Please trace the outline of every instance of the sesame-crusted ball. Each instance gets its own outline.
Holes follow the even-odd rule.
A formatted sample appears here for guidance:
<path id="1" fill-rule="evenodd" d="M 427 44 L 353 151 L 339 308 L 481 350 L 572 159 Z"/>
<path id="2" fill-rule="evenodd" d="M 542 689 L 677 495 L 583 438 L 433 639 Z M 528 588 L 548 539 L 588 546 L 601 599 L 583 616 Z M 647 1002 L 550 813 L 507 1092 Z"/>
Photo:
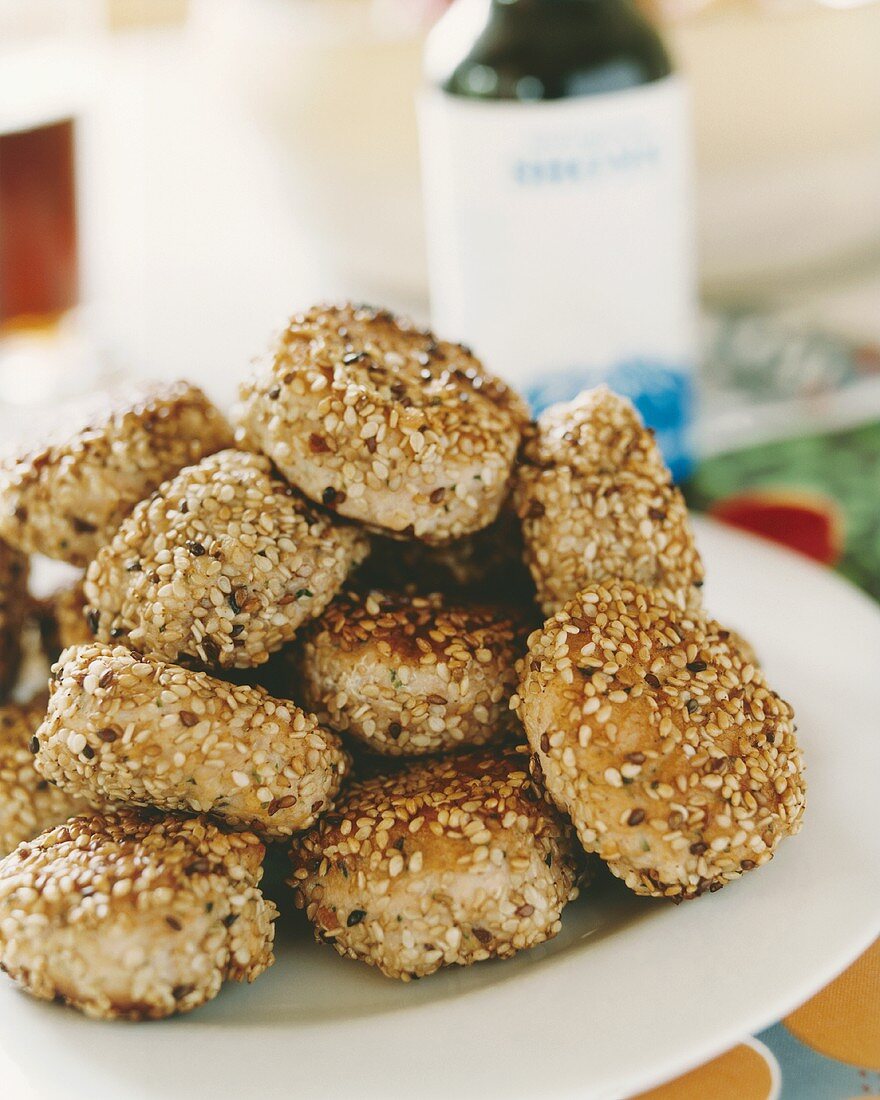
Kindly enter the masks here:
<path id="1" fill-rule="evenodd" d="M 294 844 L 292 884 L 297 906 L 305 909 L 318 939 L 330 942 L 340 954 L 375 965 L 387 976 L 406 980 L 427 975 L 448 964 L 466 965 L 493 957 L 506 957 L 551 938 L 559 932 L 561 910 L 577 893 L 578 868 L 571 829 L 543 798 L 527 776 L 527 757 L 511 749 L 419 762 L 392 776 L 369 779 L 352 786 L 339 810 Z"/>
<path id="2" fill-rule="evenodd" d="M 582 393 L 570 403 L 549 407 L 539 418 L 524 444 L 514 490 L 515 507 L 522 522 L 527 561 L 538 590 L 539 603 L 548 616 L 590 583 L 625 579 L 663 590 L 683 606 L 698 606 L 703 573 L 682 495 L 674 485 L 651 432 L 645 429 L 632 403 L 602 386 Z"/>
<path id="3" fill-rule="evenodd" d="M 42 693 L 26 704 L 10 703 L 0 707 L 0 857 L 5 856 L 20 843 L 88 808 L 88 804 L 51 785 L 34 767 L 34 734 L 46 714 L 47 696 Z"/>
<path id="4" fill-rule="evenodd" d="M 204 817 L 182 820 L 153 813 L 122 810 L 114 813 L 79 816 L 22 845 L 0 862 L 0 965 L 24 990 L 43 1000 L 60 1000 L 95 1018 L 154 1019 L 192 1010 L 217 995 L 224 980 L 254 981 L 273 961 L 275 906 L 257 888 L 262 874 L 263 845 L 250 833 L 228 835 Z"/>
<path id="5" fill-rule="evenodd" d="M 65 435 L 0 461 L 0 536 L 25 552 L 35 552 L 85 567 L 112 535 L 132 507 L 180 469 L 232 443 L 231 430 L 226 420 L 198 388 L 183 382 L 139 386 L 89 409 L 82 422 Z"/>
<path id="6" fill-rule="evenodd" d="M 43 650 L 51 662 L 57 658 L 61 651 L 73 645 L 87 644 L 95 638 L 86 617 L 86 603 L 83 577 L 76 580 L 58 588 L 48 596 L 34 601 L 35 616 L 40 633 Z"/>
<path id="7" fill-rule="evenodd" d="M 290 638 L 304 621 L 320 613 L 337 592 L 350 569 L 368 552 L 368 540 L 352 526 L 339 525 L 316 510 L 273 474 L 268 458 L 227 449 L 183 470 L 137 506 L 88 569 L 85 585 L 89 618 L 96 636 L 103 641 L 121 638 L 132 648 L 174 662 L 186 656 L 209 666 L 247 668 L 263 663 Z"/>
<path id="8" fill-rule="evenodd" d="M 15 685 L 21 661 L 21 634 L 24 621 L 29 609 L 29 598 L 27 592 L 29 565 L 27 557 L 0 541 L 0 700 L 4 699 Z"/>
<path id="9" fill-rule="evenodd" d="M 523 402 L 504 383 L 487 372 L 467 348 L 442 341 L 385 311 L 353 306 L 319 306 L 293 318 L 254 377 L 240 388 L 239 438 L 243 445 L 258 447 L 273 460 L 285 477 L 311 498 L 382 533 L 441 543 L 483 528 L 494 520 L 506 495 L 512 465 L 527 416 Z"/>
<path id="10" fill-rule="evenodd" d="M 319 814 L 333 804 L 349 761 L 336 736 L 291 703 L 272 698 L 263 689 L 229 684 L 207 675 L 140 656 L 124 648 L 95 643 L 66 650 L 52 670 L 52 688 L 46 718 L 36 733 L 33 745 L 38 771 L 60 787 L 95 804 L 103 802 L 214 814 L 231 825 L 248 827 L 267 837 L 283 837 L 312 825 Z"/>
<path id="11" fill-rule="evenodd" d="M 585 850 L 597 853 L 629 888 L 640 894 L 687 899 L 718 888 L 771 859 L 780 839 L 799 830 L 805 799 L 803 768 L 790 706 L 771 689 L 730 632 L 700 614 L 687 614 L 661 595 L 636 584 L 589 585 L 530 637 L 528 654 L 522 662 L 519 694 L 513 698 L 534 753 L 533 764 L 552 799 L 571 817 Z"/>
<path id="12" fill-rule="evenodd" d="M 352 584 L 360 588 L 375 588 L 401 590 L 420 595 L 443 592 L 460 599 L 497 602 L 534 609 L 535 585 L 523 559 L 524 550 L 520 522 L 512 508 L 504 507 L 496 520 L 486 528 L 450 543 L 435 546 L 414 540 L 406 541 L 377 536 L 373 537 L 370 555 L 352 578 Z"/>
<path id="13" fill-rule="evenodd" d="M 487 605 L 456 605 L 439 594 L 413 597 L 374 590 L 363 594 L 350 592 L 333 601 L 323 616 L 303 632 L 298 658 L 298 686 L 302 700 L 331 728 L 349 734 L 371 751 L 388 755 L 422 755 L 464 745 L 479 745 L 500 740 L 519 724 L 507 705 L 517 683 L 515 663 L 525 650 L 527 627 L 515 611 Z"/>

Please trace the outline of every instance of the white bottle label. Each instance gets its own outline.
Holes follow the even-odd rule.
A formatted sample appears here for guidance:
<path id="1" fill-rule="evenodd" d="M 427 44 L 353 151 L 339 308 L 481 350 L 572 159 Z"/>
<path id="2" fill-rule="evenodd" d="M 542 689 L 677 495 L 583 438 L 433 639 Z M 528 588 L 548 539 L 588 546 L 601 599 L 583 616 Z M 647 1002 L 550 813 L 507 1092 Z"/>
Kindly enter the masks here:
<path id="1" fill-rule="evenodd" d="M 468 342 L 491 369 L 523 390 L 536 410 L 602 380 L 633 398 L 659 437 L 668 460 L 681 472 L 688 463 L 695 333 L 695 285 L 690 144 L 686 90 L 680 78 L 674 76 L 611 94 L 539 102 L 479 101 L 430 90 L 421 98 L 420 119 L 433 323 L 439 334 Z"/>

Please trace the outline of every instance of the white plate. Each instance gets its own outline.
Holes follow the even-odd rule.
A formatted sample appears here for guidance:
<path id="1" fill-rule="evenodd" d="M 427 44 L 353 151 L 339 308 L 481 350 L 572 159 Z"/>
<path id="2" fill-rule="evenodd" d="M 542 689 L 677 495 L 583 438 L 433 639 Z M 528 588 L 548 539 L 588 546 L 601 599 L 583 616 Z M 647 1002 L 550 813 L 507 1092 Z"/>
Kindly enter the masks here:
<path id="1" fill-rule="evenodd" d="M 278 963 L 253 988 L 228 987 L 214 1003 L 180 1020 L 140 1025 L 94 1023 L 67 1009 L 34 1002 L 5 983 L 0 988 L 0 1049 L 18 1064 L 37 1095 L 77 1100 L 350 1096 L 539 1096 L 618 1097 L 680 1073 L 777 1019 L 829 981 L 880 933 L 880 833 L 876 821 L 880 751 L 877 706 L 880 672 L 880 611 L 847 584 L 799 557 L 716 525 L 699 523 L 699 540 L 708 566 L 707 603 L 716 615 L 754 640 L 773 684 L 795 704 L 808 771 L 808 804 L 804 827 L 766 868 L 716 893 L 678 907 L 631 896 L 616 882 L 604 882 L 567 909 L 559 939 L 507 962 L 446 971 L 416 984 L 400 985 L 313 944 L 298 914 L 281 921 Z"/>

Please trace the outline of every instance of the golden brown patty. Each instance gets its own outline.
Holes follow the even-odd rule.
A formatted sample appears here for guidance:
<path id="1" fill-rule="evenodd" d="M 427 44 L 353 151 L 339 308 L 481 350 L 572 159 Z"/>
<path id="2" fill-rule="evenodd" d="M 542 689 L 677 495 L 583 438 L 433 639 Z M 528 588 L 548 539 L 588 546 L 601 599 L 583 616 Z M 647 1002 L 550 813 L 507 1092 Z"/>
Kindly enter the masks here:
<path id="1" fill-rule="evenodd" d="M 352 306 L 319 306 L 293 318 L 252 380 L 242 386 L 238 436 L 245 446 L 256 446 L 272 459 L 285 477 L 313 500 L 387 534 L 439 543 L 481 529 L 494 520 L 504 499 L 527 410 L 519 397 L 486 370 L 466 348 L 442 341 L 387 312 Z"/>
<path id="2" fill-rule="evenodd" d="M 105 815 L 95 814 L 75 818 L 24 844 L 0 862 L 0 964 L 19 986 L 42 1000 L 61 1000 L 96 1018 L 155 1019 L 193 1009 L 216 996 L 224 980 L 253 981 L 272 963 L 274 905 L 258 891 L 264 849 L 255 836 L 247 833 L 227 835 L 206 818 L 179 819 L 125 810 Z"/>
<path id="3" fill-rule="evenodd" d="M 526 627 L 518 613 L 498 607 L 456 605 L 437 593 L 424 597 L 371 591 L 364 594 L 345 593 L 304 634 L 298 657 L 298 682 L 303 701 L 332 728 L 351 735 L 371 751 L 391 755 L 419 755 L 501 739 L 518 725 L 507 704 L 516 684 L 515 662 L 525 649 Z"/>
<path id="4" fill-rule="evenodd" d="M 790 706 L 772 691 L 735 636 L 712 620 L 686 613 L 659 594 L 634 584 L 590 585 L 533 634 L 521 670 L 520 691 L 513 701 L 527 731 L 537 770 L 554 802 L 570 816 L 586 851 L 597 853 L 636 893 L 684 899 L 716 889 L 771 859 L 780 839 L 799 830 L 805 799 L 803 768 Z"/>
<path id="5" fill-rule="evenodd" d="M 197 387 L 178 382 L 136 387 L 92 410 L 88 421 L 76 425 L 69 437 L 11 457 L 0 463 L 0 536 L 25 552 L 37 552 L 84 567 L 111 536 L 131 508 L 182 467 L 231 444 L 231 430 L 225 419 Z"/>
<path id="6" fill-rule="evenodd" d="M 699 606 L 699 588 L 704 578 L 682 493 L 674 486 L 652 434 L 646 430 L 631 403 L 602 386 L 580 394 L 572 403 L 552 406 L 542 414 L 526 440 L 516 478 L 514 501 L 523 527 L 526 555 L 544 612 L 550 614 L 582 588 L 594 582 L 633 581 L 663 590 L 683 606 Z"/>
<path id="7" fill-rule="evenodd" d="M 273 699 L 263 689 L 228 684 L 210 676 L 143 657 L 123 648 L 94 643 L 66 650 L 53 668 L 52 692 L 46 717 L 32 743 L 39 772 L 62 788 L 95 804 L 113 803 L 214 814 L 232 825 L 249 827 L 268 837 L 283 837 L 313 824 L 318 814 L 331 806 L 349 763 L 337 737 L 291 703 Z"/>
<path id="8" fill-rule="evenodd" d="M 52 785 L 36 770 L 34 759 L 34 734 L 46 714 L 47 696 L 42 693 L 25 705 L 10 703 L 0 707 L 0 857 L 5 856 L 20 843 L 86 809 L 87 802 L 71 796 Z"/>
<path id="9" fill-rule="evenodd" d="M 246 668 L 263 663 L 290 638 L 303 622 L 320 613 L 338 591 L 351 567 L 367 553 L 367 540 L 354 527 L 338 525 L 312 507 L 272 473 L 268 458 L 227 449 L 183 470 L 135 508 L 88 569 L 85 585 L 92 628 L 101 641 L 122 639 L 132 648 L 174 662 L 186 656 L 209 666 Z"/>
<path id="10" fill-rule="evenodd" d="M 340 809 L 295 844 L 293 880 L 296 901 L 315 925 L 316 938 L 330 942 L 340 954 L 377 966 L 385 975 L 406 980 L 428 974 L 445 965 L 466 965 L 492 957 L 506 957 L 558 934 L 562 909 L 577 893 L 577 866 L 569 827 L 545 802 L 528 778 L 526 757 L 513 749 L 489 755 L 481 753 L 415 764 L 390 777 L 372 779 L 353 785 Z"/>
<path id="11" fill-rule="evenodd" d="M 64 648 L 74 645 L 87 644 L 95 639 L 86 617 L 86 600 L 84 590 L 84 577 L 58 588 L 47 597 L 34 601 L 34 609 L 44 652 L 52 663 Z"/>
<path id="12" fill-rule="evenodd" d="M 4 543 L 0 541 L 0 701 L 4 700 L 15 684 L 21 660 L 21 633 L 25 617 L 29 609 L 29 600 L 27 589 L 29 566 L 27 558 Z"/>
<path id="13" fill-rule="evenodd" d="M 352 578 L 352 585 L 362 589 L 375 588 L 400 591 L 418 595 L 442 592 L 460 600 L 498 603 L 520 606 L 525 610 L 534 610 L 535 585 L 523 560 L 524 550 L 520 523 L 512 508 L 504 507 L 496 520 L 483 530 L 443 545 L 433 546 L 417 541 L 405 541 L 377 536 L 373 537 L 370 555 Z"/>

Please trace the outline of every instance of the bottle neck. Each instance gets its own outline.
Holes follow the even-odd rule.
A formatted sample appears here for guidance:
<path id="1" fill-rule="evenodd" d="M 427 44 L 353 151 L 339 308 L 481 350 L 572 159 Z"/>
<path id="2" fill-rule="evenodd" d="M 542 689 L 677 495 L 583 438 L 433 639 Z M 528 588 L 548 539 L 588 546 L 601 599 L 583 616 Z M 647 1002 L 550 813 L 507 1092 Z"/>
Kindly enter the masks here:
<path id="1" fill-rule="evenodd" d="M 428 77 L 451 94 L 480 99 L 540 100 L 607 93 L 648 83 L 668 75 L 672 69 L 661 38 L 630 0 L 457 0 L 431 36 L 426 61 Z"/>

